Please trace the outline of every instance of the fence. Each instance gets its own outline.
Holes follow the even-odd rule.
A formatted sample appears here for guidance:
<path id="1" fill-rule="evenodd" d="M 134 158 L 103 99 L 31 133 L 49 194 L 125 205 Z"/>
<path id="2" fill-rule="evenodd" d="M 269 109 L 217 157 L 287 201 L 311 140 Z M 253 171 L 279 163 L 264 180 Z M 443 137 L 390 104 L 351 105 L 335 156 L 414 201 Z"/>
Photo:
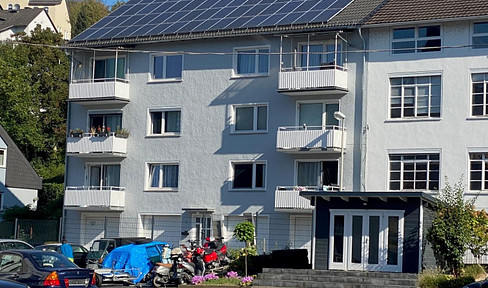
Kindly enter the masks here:
<path id="1" fill-rule="evenodd" d="M 60 241 L 59 232 L 60 220 L 44 220 L 22 219 L 15 219 L 15 222 L 0 222 L 0 238 L 16 239 L 24 241 L 34 245 L 42 244 L 46 242 L 53 241 Z"/>

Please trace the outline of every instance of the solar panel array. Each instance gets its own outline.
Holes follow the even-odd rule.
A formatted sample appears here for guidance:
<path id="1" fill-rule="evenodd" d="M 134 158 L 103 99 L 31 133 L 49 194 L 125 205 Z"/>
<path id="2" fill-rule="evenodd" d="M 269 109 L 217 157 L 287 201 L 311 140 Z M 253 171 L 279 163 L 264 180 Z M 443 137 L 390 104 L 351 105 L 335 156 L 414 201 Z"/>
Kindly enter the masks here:
<path id="1" fill-rule="evenodd" d="M 190 33 L 261 27 L 270 27 L 286 25 L 326 22 L 354 0 L 131 0 L 71 40 L 74 42 L 95 40 L 99 39 L 104 40 L 153 36 Z"/>

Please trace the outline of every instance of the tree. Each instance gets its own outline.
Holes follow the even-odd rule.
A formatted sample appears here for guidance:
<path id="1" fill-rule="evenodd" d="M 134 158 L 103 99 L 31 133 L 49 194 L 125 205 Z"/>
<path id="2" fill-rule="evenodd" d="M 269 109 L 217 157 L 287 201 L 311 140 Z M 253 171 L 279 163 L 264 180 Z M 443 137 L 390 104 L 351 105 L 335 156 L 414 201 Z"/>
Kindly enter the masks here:
<path id="1" fill-rule="evenodd" d="M 110 6 L 110 13 L 114 11 L 118 8 L 126 3 L 126 1 L 117 0 L 115 3 Z"/>
<path id="2" fill-rule="evenodd" d="M 478 259 L 482 256 L 488 254 L 488 245 L 487 247 L 488 239 L 488 213 L 484 210 L 474 210 L 470 212 L 472 213 L 470 225 L 471 237 L 469 244 L 468 242 L 468 247 L 474 257 Z"/>
<path id="3" fill-rule="evenodd" d="M 236 225 L 234 232 L 234 237 L 236 237 L 239 241 L 244 242 L 245 242 L 245 247 L 243 250 L 243 254 L 245 258 L 245 276 L 247 276 L 247 258 L 248 254 L 253 253 L 255 253 L 255 250 L 253 246 L 254 238 L 254 225 L 250 222 L 246 221 L 240 223 Z"/>
<path id="4" fill-rule="evenodd" d="M 73 0 L 69 2 L 68 6 L 72 29 L 72 37 L 74 37 L 82 32 L 97 22 L 101 19 L 109 14 L 109 7 L 102 2 L 98 0 L 87 0 L 77 1 Z"/>
<path id="5" fill-rule="evenodd" d="M 436 215 L 427 235 L 427 239 L 432 245 L 434 252 L 440 261 L 442 266 L 449 268 L 456 277 L 460 275 L 460 269 L 464 266 L 463 257 L 471 240 L 472 232 L 471 233 L 474 198 L 466 202 L 463 197 L 464 191 L 464 187 L 461 180 L 453 186 L 448 183 L 446 178 L 446 187 L 442 189 L 438 196 L 438 202 L 435 208 Z"/>

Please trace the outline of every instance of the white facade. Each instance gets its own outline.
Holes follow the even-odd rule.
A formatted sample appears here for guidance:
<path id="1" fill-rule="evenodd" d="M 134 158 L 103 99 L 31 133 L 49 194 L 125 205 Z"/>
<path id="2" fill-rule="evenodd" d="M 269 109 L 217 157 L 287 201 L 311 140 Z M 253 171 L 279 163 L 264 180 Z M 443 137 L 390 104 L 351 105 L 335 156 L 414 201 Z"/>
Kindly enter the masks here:
<path id="1" fill-rule="evenodd" d="M 355 118 L 355 101 L 362 93 L 356 89 L 356 74 L 362 65 L 360 53 L 348 53 L 347 45 L 343 45 L 341 68 L 309 69 L 306 63 L 292 63 L 294 58 L 293 49 L 307 44 L 307 37 L 302 35 L 283 45 L 284 53 L 280 58 L 280 36 L 243 37 L 185 41 L 136 46 L 134 50 L 147 52 L 127 53 L 122 50 L 104 54 L 97 52 L 94 59 L 107 59 L 118 55 L 117 65 L 125 65 L 117 74 L 117 78 L 123 78 L 121 71 L 125 70 L 125 79 L 115 83 L 126 83 L 128 89 L 123 92 L 94 92 L 100 82 L 93 79 L 92 52 L 86 54 L 74 51 L 73 79 L 71 85 L 81 86 L 70 91 L 69 129 L 83 128 L 85 134 L 82 140 L 68 137 L 68 143 L 87 143 L 86 137 L 98 141 L 90 129 L 97 114 L 121 115 L 121 127 L 130 131 L 125 151 L 115 151 L 115 147 L 100 154 L 95 146 L 69 149 L 67 160 L 65 206 L 66 215 L 65 234 L 72 241 L 88 245 L 96 238 L 112 236 L 145 236 L 175 244 L 198 238 L 196 227 L 201 227 L 203 236 L 222 237 L 232 248 L 244 245 L 231 238 L 236 224 L 251 219 L 257 227 L 257 245 L 260 252 L 288 248 L 307 248 L 311 258 L 312 206 L 297 203 L 304 200 L 296 193 L 297 189 L 338 189 L 341 171 L 340 162 L 341 152 L 344 152 L 344 190 L 360 189 L 353 179 L 359 175 L 359 158 L 351 157 L 360 140 L 352 131 L 359 119 Z M 84 191 L 109 188 L 91 183 L 93 166 L 120 165 L 120 181 L 115 187 L 125 192 L 123 208 L 107 204 L 98 206 L 71 202 L 73 195 L 70 190 Z M 339 77 L 334 81 L 326 82 L 327 89 L 290 89 L 278 92 L 280 75 L 286 72 L 286 67 L 299 66 L 302 72 L 321 73 Z M 164 51 L 178 54 L 181 50 L 182 77 L 169 77 L 154 80 L 154 61 L 167 61 Z M 239 51 L 257 51 L 268 57 L 269 62 L 254 73 L 238 75 L 237 58 Z M 162 167 L 160 173 L 177 166 L 178 182 L 170 187 L 151 187 L 150 176 L 155 166 Z M 169 122 L 171 115 L 179 115 L 179 128 L 155 133 L 153 117 L 162 117 Z M 241 187 L 233 181 L 237 170 L 249 168 L 252 174 L 251 188 Z M 248 129 L 242 130 L 235 117 L 242 111 L 252 111 L 254 121 Z M 333 46 L 335 39 L 331 34 L 312 38 L 314 45 Z M 298 169 L 311 168 L 317 169 L 315 177 L 299 175 Z M 340 36 L 356 43 L 361 41 L 354 31 Z M 339 122 L 333 115 L 336 110 L 347 115 L 344 123 Z M 284 143 L 277 141 L 281 131 L 291 131 Z M 318 118 L 306 117 L 308 111 L 317 111 Z M 210 227 L 200 224 L 203 218 L 209 218 Z M 330 179 L 325 179 L 323 170 L 331 171 Z M 292 196 L 279 199 L 286 191 Z M 280 71 L 280 59 L 284 63 Z M 343 151 L 341 138 L 345 140 Z M 96 96 L 105 93 L 105 97 Z"/>
<path id="2" fill-rule="evenodd" d="M 12 40 L 15 38 L 11 35 L 21 32 L 25 32 L 27 36 L 32 34 L 31 33 L 39 24 L 42 29 L 49 29 L 52 31 L 56 32 L 58 31 L 53 24 L 46 11 L 43 11 L 37 15 L 28 25 L 24 26 L 19 26 L 11 27 L 10 29 L 4 30 L 0 32 L 0 40 Z"/>
<path id="3" fill-rule="evenodd" d="M 390 177 L 389 154 L 438 154 L 440 158 L 439 177 L 440 185 L 439 189 L 445 188 L 445 176 L 452 185 L 460 180 L 466 185 L 467 195 L 479 195 L 475 206 L 480 209 L 488 209 L 488 199 L 481 190 L 470 190 L 470 153 L 488 152 L 488 136 L 481 132 L 487 128 L 486 115 L 476 116 L 472 115 L 472 75 L 476 73 L 486 73 L 488 69 L 487 49 L 476 49 L 472 47 L 473 24 L 488 20 L 479 19 L 475 21 L 465 20 L 371 28 L 369 36 L 369 50 L 378 52 L 369 52 L 366 73 L 368 79 L 366 88 L 367 98 L 363 103 L 366 107 L 365 126 L 367 132 L 364 139 L 366 141 L 364 190 L 375 191 L 388 191 Z M 390 114 L 390 105 L 392 101 L 392 90 L 389 79 L 403 77 L 424 77 L 426 76 L 440 77 L 440 117 L 405 117 L 393 119 Z M 392 46 L 393 29 L 402 28 L 431 26 L 439 25 L 442 44 L 441 51 L 395 54 L 390 50 Z"/>

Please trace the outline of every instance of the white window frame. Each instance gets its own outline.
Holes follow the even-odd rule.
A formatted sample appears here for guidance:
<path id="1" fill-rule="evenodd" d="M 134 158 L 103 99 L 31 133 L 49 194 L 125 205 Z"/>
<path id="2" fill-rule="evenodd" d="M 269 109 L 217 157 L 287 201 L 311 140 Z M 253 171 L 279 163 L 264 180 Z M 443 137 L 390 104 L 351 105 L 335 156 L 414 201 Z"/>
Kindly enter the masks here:
<path id="1" fill-rule="evenodd" d="M 179 162 L 180 161 L 162 161 L 160 162 L 146 162 L 145 165 L 145 191 L 159 191 L 172 192 L 176 192 L 179 190 L 181 177 L 180 174 L 181 166 Z M 178 169 L 178 172 L 177 187 L 151 187 L 150 182 L 151 174 L 150 176 L 151 171 L 150 167 L 155 165 L 161 166 L 168 165 L 176 165 Z M 162 172 L 161 172 L 159 180 L 162 181 L 164 176 Z M 163 182 L 158 182 L 160 186 Z"/>
<path id="2" fill-rule="evenodd" d="M 6 168 L 7 160 L 7 149 L 1 148 L 0 147 L 0 152 L 3 152 L 3 162 L 0 162 L 0 168 Z"/>
<path id="3" fill-rule="evenodd" d="M 150 59 L 150 67 L 149 69 L 150 73 L 149 78 L 149 82 L 178 82 L 182 81 L 184 68 L 184 56 L 183 54 L 175 53 L 159 53 L 155 54 L 151 54 Z M 168 64 L 167 58 L 172 56 L 181 56 L 181 77 L 168 78 L 166 75 L 167 62 Z M 161 78 L 155 78 L 154 63 L 156 58 L 158 58 L 159 57 L 163 57 L 163 68 L 162 66 L 163 73 L 163 77 Z"/>
<path id="4" fill-rule="evenodd" d="M 390 43 L 391 47 L 391 55 L 413 54 L 429 52 L 442 52 L 443 34 L 443 28 L 441 24 L 435 25 L 436 24 L 431 25 L 425 24 L 427 25 L 408 26 L 402 27 L 396 27 L 391 29 L 391 39 Z M 439 26 L 439 36 L 423 37 L 419 37 L 419 28 L 429 27 L 433 27 L 435 26 Z M 414 38 L 408 38 L 394 39 L 394 31 L 400 29 L 414 29 Z M 419 41 L 427 41 L 430 40 L 440 40 L 439 50 L 435 50 L 429 51 L 429 48 L 418 47 Z M 409 42 L 414 41 L 415 46 L 411 48 L 404 48 L 398 52 L 396 52 L 394 46 L 393 48 L 394 43 Z M 413 50 L 413 52 L 407 51 L 405 50 Z"/>
<path id="5" fill-rule="evenodd" d="M 307 100 L 296 101 L 296 109 L 295 122 L 297 126 L 301 126 L 300 121 L 300 106 L 303 104 L 322 104 L 322 117 L 321 126 L 322 126 L 321 130 L 327 129 L 327 127 L 334 126 L 339 126 L 341 121 L 337 120 L 338 124 L 337 125 L 327 124 L 327 105 L 334 105 L 334 104 L 338 105 L 338 110 L 336 111 L 342 111 L 340 110 L 341 108 L 340 101 L 335 101 L 327 100 L 323 101 Z"/>
<path id="6" fill-rule="evenodd" d="M 470 85 L 471 83 L 470 92 L 470 109 L 469 113 L 470 117 L 477 118 L 487 118 L 488 116 L 488 100 L 485 98 L 488 97 L 488 71 L 486 70 L 482 70 L 480 71 L 471 71 L 470 76 Z M 483 99 L 483 103 L 481 104 L 475 104 L 478 106 L 482 106 L 483 112 L 481 115 L 475 115 L 473 114 L 474 102 L 474 85 L 475 81 L 473 81 L 473 76 L 476 74 L 480 74 L 484 75 L 485 79 L 481 81 L 476 81 L 476 83 L 483 83 L 483 93 L 482 97 Z M 475 93 L 478 94 L 482 94 L 480 93 Z M 488 32 L 487 35 L 488 37 Z"/>
<path id="7" fill-rule="evenodd" d="M 480 151 L 480 149 L 473 149 L 475 150 L 470 149 L 468 152 L 468 183 L 469 183 L 468 187 L 468 191 L 472 191 L 481 192 L 485 193 L 488 192 L 488 183 L 486 186 L 485 184 L 488 180 L 485 176 L 485 173 L 488 172 L 488 149 L 484 149 Z M 480 159 L 476 159 L 476 161 L 480 161 L 482 162 L 482 166 L 481 170 L 475 170 L 480 172 L 481 174 L 481 179 L 476 181 L 481 181 L 481 189 L 471 189 L 472 176 L 471 161 L 472 163 L 471 155 L 473 154 L 482 154 L 482 158 Z"/>
<path id="8" fill-rule="evenodd" d="M 122 166 L 120 162 L 90 162 L 85 164 L 84 169 L 85 167 L 85 177 L 84 182 L 86 187 L 92 187 L 92 185 L 90 185 L 91 178 L 91 170 L 90 170 L 92 166 L 100 166 L 102 174 L 103 172 L 103 167 L 106 166 L 120 165 L 119 178 L 119 188 L 122 189 L 123 187 L 120 182 L 122 174 Z M 104 187 L 114 187 L 118 187 L 116 186 L 107 186 L 106 183 L 98 183 L 97 186 L 93 186 L 96 187 L 100 187 L 100 190 Z M 100 181 L 102 181 L 104 177 L 101 177 Z M 100 184 L 104 184 L 102 185 L 100 186 Z"/>
<path id="9" fill-rule="evenodd" d="M 324 61 L 330 52 L 327 52 L 327 45 L 335 45 L 335 40 L 325 40 L 321 41 L 299 42 L 297 45 L 298 53 L 296 61 L 298 68 L 303 70 L 307 70 L 311 68 L 313 69 L 317 69 L 321 68 L 324 63 L 324 67 L 330 66 L 343 67 L 344 63 L 345 51 L 343 50 L 345 47 L 342 41 L 338 40 L 337 44 L 337 48 L 341 47 L 341 50 L 336 51 L 332 52 L 335 54 L 333 58 L 335 59 L 335 63 L 330 64 L 327 62 L 320 63 L 320 67 L 309 67 L 309 63 L 310 61 L 308 56 L 307 59 L 307 63 L 301 63 L 301 48 L 304 46 L 316 45 L 321 44 L 323 48 L 322 49 L 322 57 Z M 309 49 L 307 49 L 308 54 L 310 54 Z"/>
<path id="10" fill-rule="evenodd" d="M 127 55 L 121 54 L 116 55 L 118 56 L 112 55 L 98 56 L 94 57 L 90 57 L 90 69 L 89 73 L 91 82 L 92 81 L 97 81 L 95 80 L 100 79 L 100 81 L 107 79 L 111 79 L 113 78 L 99 78 L 95 79 L 95 61 L 99 60 L 103 60 L 119 58 L 124 58 L 124 78 L 118 78 L 117 75 L 117 64 L 115 67 L 115 72 L 114 70 L 115 76 L 114 81 L 116 81 L 128 83 L 128 57 L 125 56 Z M 118 59 L 116 62 L 118 63 Z"/>
<path id="11" fill-rule="evenodd" d="M 421 150 L 410 151 L 412 150 L 404 151 L 388 151 L 387 160 L 387 191 L 428 191 L 436 193 L 441 190 L 441 169 L 442 159 L 441 150 Z M 403 157 L 408 156 L 433 155 L 437 154 L 439 159 L 437 160 L 439 167 L 437 171 L 439 175 L 437 180 L 438 184 L 437 190 L 429 190 L 429 174 L 431 171 L 429 167 L 427 167 L 427 178 L 425 181 L 426 183 L 426 189 L 419 190 L 417 189 L 403 189 L 405 180 L 403 177 L 404 175 L 404 169 L 403 165 L 406 163 L 415 162 L 427 162 L 427 166 L 428 166 L 430 162 L 435 160 L 426 159 L 418 160 L 404 160 Z M 400 182 L 400 190 L 392 190 L 390 186 L 392 180 L 391 177 L 391 163 L 390 156 L 399 156 L 403 158 L 400 162 L 402 166 L 400 170 L 400 180 L 394 180 Z"/>
<path id="12" fill-rule="evenodd" d="M 488 26 L 488 21 L 482 21 L 478 22 L 473 22 L 471 28 L 471 48 L 474 49 L 487 49 L 488 47 L 488 45 L 485 46 L 487 47 L 475 47 L 473 39 L 476 37 L 487 37 L 488 39 L 488 32 L 482 33 L 475 33 L 474 30 L 474 26 L 477 24 L 486 23 Z"/>
<path id="13" fill-rule="evenodd" d="M 393 121 L 402 120 L 420 120 L 433 119 L 437 120 L 441 119 L 442 115 L 443 87 L 443 75 L 437 71 L 432 73 L 396 74 L 389 75 L 388 82 L 389 95 L 388 102 L 388 119 Z M 432 80 L 427 84 L 400 84 L 401 92 L 401 96 L 395 96 L 396 98 L 400 97 L 401 99 L 402 107 L 400 107 L 401 111 L 401 117 L 392 117 L 392 87 L 391 80 L 397 78 L 416 78 L 414 79 L 425 77 L 440 77 L 440 83 L 439 116 L 431 116 L 433 106 L 431 101 L 432 99 Z M 429 85 L 428 106 L 428 116 L 418 116 L 418 102 L 417 100 L 419 96 L 417 92 L 418 92 L 418 87 L 428 85 Z M 415 100 L 413 108 L 414 110 L 414 116 L 404 116 L 405 103 L 404 99 L 405 99 L 404 89 L 407 87 L 414 87 L 416 92 L 414 96 Z"/>
<path id="14" fill-rule="evenodd" d="M 231 106 L 231 113 L 232 117 L 231 128 L 231 134 L 237 134 L 260 133 L 268 133 L 269 117 L 269 105 L 266 101 L 262 103 L 257 103 L 239 104 L 235 104 Z M 236 120 L 237 115 L 236 108 L 253 108 L 253 129 L 249 130 L 236 130 L 237 118 Z M 258 113 L 259 107 L 266 107 L 266 129 L 261 129 L 263 130 L 258 129 Z"/>
<path id="15" fill-rule="evenodd" d="M 229 179 L 232 181 L 229 181 L 229 191 L 266 191 L 267 181 L 267 167 L 268 169 L 266 160 L 234 160 L 230 162 L 230 172 Z M 235 170 L 235 164 L 252 164 L 252 183 L 250 188 L 234 188 Z M 264 164 L 264 187 L 256 187 L 256 165 L 258 165 L 259 164 Z"/>
<path id="16" fill-rule="evenodd" d="M 149 108 L 147 111 L 147 121 L 146 136 L 149 137 L 176 137 L 181 136 L 182 126 L 182 115 L 183 115 L 181 107 L 162 107 L 158 108 Z M 165 112 L 176 112 L 180 112 L 180 122 L 179 120 L 180 131 L 178 132 L 168 132 L 164 131 L 165 123 Z M 161 133 L 159 134 L 152 134 L 153 128 L 152 113 L 158 113 L 156 112 L 160 112 L 162 113 L 161 124 Z"/>
<path id="17" fill-rule="evenodd" d="M 271 49 L 269 45 L 265 45 L 261 46 L 238 47 L 234 47 L 233 54 L 233 63 L 232 78 L 241 78 L 252 77 L 269 76 L 270 71 Z M 238 72 L 238 53 L 241 51 L 246 51 L 249 50 L 254 50 L 254 53 L 256 53 L 255 62 L 255 69 L 254 73 L 247 73 L 243 74 Z M 264 49 L 268 49 L 268 55 L 267 72 L 258 72 L 259 66 L 259 58 L 260 52 L 258 51 Z"/>

